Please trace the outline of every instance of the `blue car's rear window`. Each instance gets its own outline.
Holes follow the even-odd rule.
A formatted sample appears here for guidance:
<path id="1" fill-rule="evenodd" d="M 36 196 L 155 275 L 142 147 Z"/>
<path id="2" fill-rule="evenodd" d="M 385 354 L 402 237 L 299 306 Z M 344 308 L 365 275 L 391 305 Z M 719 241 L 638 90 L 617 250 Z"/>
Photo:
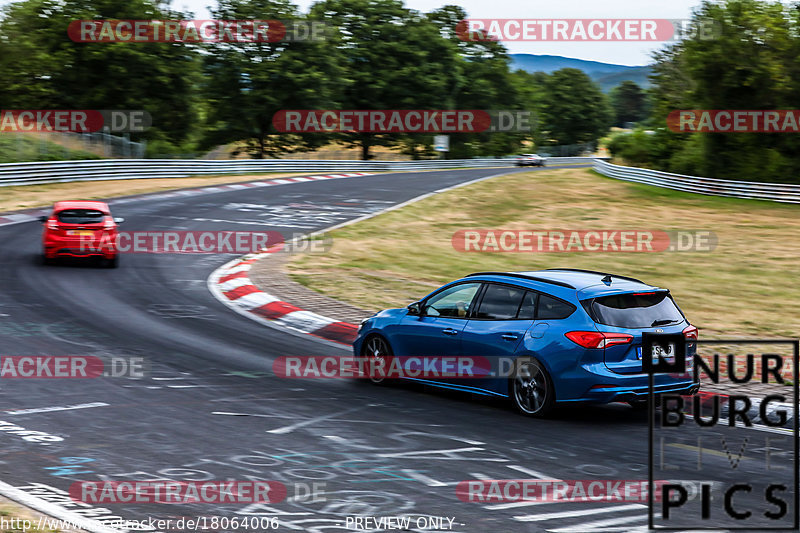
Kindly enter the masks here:
<path id="1" fill-rule="evenodd" d="M 595 299 L 591 305 L 591 313 L 595 321 L 602 324 L 619 327 L 632 328 L 644 328 L 674 324 L 682 321 L 683 317 L 667 291 L 612 295 Z"/>

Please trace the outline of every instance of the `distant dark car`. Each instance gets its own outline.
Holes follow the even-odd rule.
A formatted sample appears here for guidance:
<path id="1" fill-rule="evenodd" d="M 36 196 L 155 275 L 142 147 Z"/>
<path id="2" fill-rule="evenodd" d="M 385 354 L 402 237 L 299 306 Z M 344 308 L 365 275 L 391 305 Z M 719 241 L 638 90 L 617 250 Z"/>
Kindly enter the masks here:
<path id="1" fill-rule="evenodd" d="M 516 158 L 516 166 L 545 166 L 545 159 L 537 154 L 522 154 Z"/>
<path id="2" fill-rule="evenodd" d="M 44 226 L 43 235 L 43 260 L 45 264 L 52 264 L 59 257 L 91 257 L 100 258 L 108 268 L 114 268 L 118 265 L 117 226 L 124 219 L 112 217 L 108 206 L 105 202 L 95 201 L 63 201 L 55 203 L 51 215 L 39 217 Z"/>
<path id="3" fill-rule="evenodd" d="M 643 358 L 676 357 L 674 344 L 653 354 L 643 354 L 643 332 L 677 334 L 686 341 L 687 370 L 691 368 L 698 332 L 683 315 L 667 289 L 653 286 L 636 279 L 596 272 L 570 269 L 555 269 L 525 272 L 490 272 L 473 274 L 444 286 L 404 309 L 384 310 L 363 321 L 353 346 L 355 357 L 375 368 L 403 360 L 443 357 L 477 358 L 487 362 L 488 371 L 476 374 L 420 379 L 403 375 L 399 378 L 488 396 L 509 398 L 518 411 L 526 415 L 543 416 L 557 404 L 627 402 L 639 408 L 648 397 L 648 377 L 643 368 Z M 653 387 L 656 393 L 695 394 L 699 388 L 690 370 L 683 374 L 655 374 Z M 515 369 L 513 373 L 495 371 L 500 368 Z"/>

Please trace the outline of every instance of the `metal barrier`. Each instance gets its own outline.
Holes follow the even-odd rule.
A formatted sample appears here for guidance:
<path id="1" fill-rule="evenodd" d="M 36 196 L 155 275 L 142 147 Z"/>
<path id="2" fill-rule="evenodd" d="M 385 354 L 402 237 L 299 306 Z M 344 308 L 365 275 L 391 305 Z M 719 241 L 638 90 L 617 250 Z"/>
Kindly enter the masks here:
<path id="1" fill-rule="evenodd" d="M 274 172 L 345 172 L 362 171 L 375 172 L 478 167 L 507 167 L 516 165 L 514 159 L 486 159 L 407 161 L 337 161 L 315 160 L 221 160 L 116 159 L 18 163 L 0 164 L 0 186 L 43 184 L 80 181 L 187 177 L 195 175 L 254 174 Z M 588 164 L 595 160 L 590 157 L 556 157 L 546 159 L 549 165 L 574 164 Z"/>
<path id="2" fill-rule="evenodd" d="M 510 167 L 516 165 L 513 158 L 497 159 L 483 158 L 477 159 L 409 161 L 256 160 L 177 160 L 119 159 L 16 163 L 0 164 L 0 186 L 43 184 L 80 181 L 159 178 L 176 178 L 200 175 L 257 174 L 276 172 L 375 172 L 429 170 L 434 169 L 486 167 Z M 607 177 L 682 191 L 709 195 L 768 200 L 790 203 L 800 203 L 800 185 L 790 184 L 737 181 L 691 176 L 610 164 L 602 158 L 584 157 L 547 157 L 548 166 L 593 163 L 594 170 Z"/>
<path id="3" fill-rule="evenodd" d="M 688 192 L 708 195 L 767 200 L 789 203 L 800 203 L 800 185 L 792 184 L 758 182 L 736 181 L 683 175 L 639 168 L 615 165 L 599 159 L 594 162 L 594 170 L 607 177 Z"/>

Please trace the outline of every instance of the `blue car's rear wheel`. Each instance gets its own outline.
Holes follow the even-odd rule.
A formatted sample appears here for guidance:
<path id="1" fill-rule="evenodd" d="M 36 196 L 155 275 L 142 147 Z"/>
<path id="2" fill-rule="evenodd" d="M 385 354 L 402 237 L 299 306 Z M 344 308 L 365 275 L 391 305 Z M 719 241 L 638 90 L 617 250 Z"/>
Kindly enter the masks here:
<path id="1" fill-rule="evenodd" d="M 390 367 L 393 353 L 388 341 L 379 335 L 374 335 L 367 338 L 362 349 L 362 358 L 364 361 L 364 369 L 368 374 L 368 379 L 375 384 L 385 384 L 392 380 L 385 377 L 387 372 Z"/>
<path id="2" fill-rule="evenodd" d="M 543 417 L 553 410 L 555 403 L 555 390 L 550 377 L 541 363 L 532 358 L 519 358 L 516 363 L 514 374 L 510 377 L 509 388 L 509 395 L 516 410 L 525 415 L 536 417 Z"/>

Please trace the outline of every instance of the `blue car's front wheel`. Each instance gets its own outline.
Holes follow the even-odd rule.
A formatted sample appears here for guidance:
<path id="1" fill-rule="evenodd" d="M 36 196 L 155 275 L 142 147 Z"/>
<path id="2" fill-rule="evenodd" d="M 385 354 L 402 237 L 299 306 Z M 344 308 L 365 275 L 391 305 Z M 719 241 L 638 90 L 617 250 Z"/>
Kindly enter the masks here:
<path id="1" fill-rule="evenodd" d="M 524 357 L 517 360 L 514 372 L 510 379 L 509 386 L 509 395 L 516 410 L 525 415 L 536 417 L 544 417 L 552 410 L 555 404 L 555 390 L 551 379 L 543 365 L 533 358 Z"/>
<path id="2" fill-rule="evenodd" d="M 367 338 L 362 349 L 361 356 L 364 360 L 365 365 L 365 369 L 368 373 L 370 381 L 375 384 L 382 384 L 392 381 L 385 377 L 390 368 L 393 352 L 387 340 L 378 335 L 373 335 Z"/>

